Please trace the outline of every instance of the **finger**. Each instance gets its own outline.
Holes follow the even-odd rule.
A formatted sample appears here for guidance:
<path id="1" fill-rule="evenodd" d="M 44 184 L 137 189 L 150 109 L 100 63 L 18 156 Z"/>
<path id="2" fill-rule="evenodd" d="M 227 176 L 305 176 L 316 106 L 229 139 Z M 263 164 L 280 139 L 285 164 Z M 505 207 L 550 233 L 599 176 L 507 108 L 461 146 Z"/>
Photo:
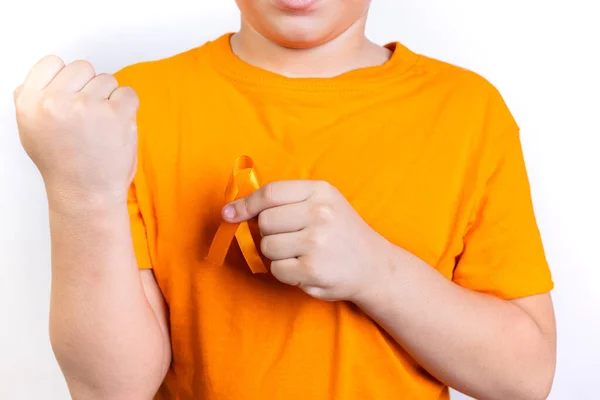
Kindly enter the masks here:
<path id="1" fill-rule="evenodd" d="M 258 217 L 258 223 L 260 231 L 263 236 L 271 235 L 279 233 L 294 232 L 299 231 L 307 227 L 309 222 L 309 207 L 307 202 L 301 202 L 267 209 L 261 212 Z"/>
<path id="2" fill-rule="evenodd" d="M 118 83 L 115 77 L 110 74 L 104 73 L 96 76 L 88 82 L 82 90 L 82 92 L 87 93 L 91 96 L 95 98 L 102 99 L 108 99 L 113 92 L 118 88 Z"/>
<path id="3" fill-rule="evenodd" d="M 133 118 L 139 107 L 139 99 L 134 89 L 130 87 L 125 86 L 123 87 L 119 87 L 113 91 L 109 98 L 109 100 L 116 108 L 125 113 L 133 114 Z"/>
<path id="4" fill-rule="evenodd" d="M 298 181 L 281 181 L 275 182 L 265 185 L 248 196 L 235 201 L 224 207 L 222 214 L 225 220 L 231 222 L 241 222 L 255 217 L 264 210 L 275 207 L 304 201 L 313 193 L 315 185 L 315 181 Z"/>
<path id="5" fill-rule="evenodd" d="M 291 258 L 287 259 L 279 260 L 271 262 L 271 273 L 276 279 L 285 284 L 292 286 L 302 286 L 305 282 L 305 275 L 306 275 L 304 267 L 300 260 L 296 258 Z"/>
<path id="6" fill-rule="evenodd" d="M 47 87 L 48 90 L 73 93 L 79 91 L 91 80 L 96 76 L 95 71 L 93 66 L 88 61 L 78 60 L 68 65 L 61 70 Z"/>
<path id="7" fill-rule="evenodd" d="M 24 82 L 23 87 L 29 89 L 36 89 L 40 90 L 45 88 L 65 66 L 64 62 L 58 57 L 54 55 L 48 55 L 39 60 L 30 70 Z"/>
<path id="8" fill-rule="evenodd" d="M 15 103 L 16 103 L 19 97 L 21 92 L 22 92 L 24 86 L 22 84 L 15 89 L 13 93 L 14 97 L 14 99 Z"/>
<path id="9" fill-rule="evenodd" d="M 261 239 L 261 243 L 260 245 L 262 254 L 273 261 L 291 258 L 295 257 L 299 257 L 306 253 L 308 247 L 305 233 L 301 232 L 293 232 L 289 233 L 284 233 L 273 235 L 265 236 Z"/>

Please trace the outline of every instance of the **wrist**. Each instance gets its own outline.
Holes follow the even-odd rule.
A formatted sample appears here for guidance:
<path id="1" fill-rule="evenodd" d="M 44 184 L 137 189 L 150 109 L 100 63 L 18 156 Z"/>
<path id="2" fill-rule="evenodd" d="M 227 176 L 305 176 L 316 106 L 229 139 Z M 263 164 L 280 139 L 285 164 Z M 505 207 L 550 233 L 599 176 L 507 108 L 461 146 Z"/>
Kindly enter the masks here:
<path id="1" fill-rule="evenodd" d="M 382 246 L 378 246 L 376 253 L 372 258 L 373 262 L 368 265 L 365 269 L 365 277 L 361 280 L 361 284 L 352 299 L 348 300 L 362 308 L 366 304 L 386 296 L 388 289 L 394 280 L 393 278 L 399 265 L 403 250 L 390 242 L 384 239 Z"/>
<path id="2" fill-rule="evenodd" d="M 75 238 L 81 242 L 93 243 L 94 246 L 106 241 L 112 241 L 116 237 L 120 236 L 122 232 L 130 231 L 130 222 L 128 209 L 126 204 L 121 204 L 112 206 L 102 205 L 104 206 L 77 205 L 73 205 L 69 202 L 65 202 L 49 207 L 49 223 L 52 242 L 53 246 L 57 244 L 65 241 L 69 242 Z"/>
<path id="3" fill-rule="evenodd" d="M 99 193 L 57 185 L 50 185 L 46 184 L 46 189 L 49 209 L 51 213 L 58 214 L 65 216 L 86 216 L 108 214 L 127 208 L 127 192 L 125 191 L 118 193 L 115 192 L 111 193 L 107 192 Z"/>

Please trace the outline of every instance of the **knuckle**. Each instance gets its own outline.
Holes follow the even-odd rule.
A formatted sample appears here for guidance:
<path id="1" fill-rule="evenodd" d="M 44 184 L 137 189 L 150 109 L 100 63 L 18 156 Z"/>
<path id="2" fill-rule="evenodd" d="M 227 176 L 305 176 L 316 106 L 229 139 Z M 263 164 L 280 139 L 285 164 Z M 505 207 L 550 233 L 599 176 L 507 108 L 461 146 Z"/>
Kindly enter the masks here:
<path id="1" fill-rule="evenodd" d="M 313 216 L 313 220 L 320 222 L 328 222 L 334 219 L 334 213 L 332 207 L 326 204 L 315 204 L 312 209 Z"/>
<path id="2" fill-rule="evenodd" d="M 272 275 L 277 279 L 282 282 L 290 284 L 294 284 L 296 282 L 291 281 L 290 270 L 290 263 L 285 260 L 277 260 L 271 262 L 270 269 Z"/>
<path id="3" fill-rule="evenodd" d="M 34 67 L 32 67 L 31 71 L 35 70 L 39 70 L 48 72 L 52 71 L 53 72 L 57 72 L 63 69 L 65 65 L 64 61 L 59 57 L 55 55 L 46 55 L 37 62 Z"/>
<path id="4" fill-rule="evenodd" d="M 113 107 L 114 109 L 118 110 L 122 113 L 125 113 L 129 116 L 133 118 L 137 112 L 140 104 L 138 96 L 134 89 L 130 87 L 119 87 L 114 90 L 109 98 L 109 102 Z"/>
<path id="5" fill-rule="evenodd" d="M 271 262 L 270 267 L 271 273 L 277 278 L 279 277 L 281 273 L 280 272 L 283 267 L 283 265 L 282 261 L 277 260 Z"/>
<path id="6" fill-rule="evenodd" d="M 261 232 L 265 232 L 267 229 L 269 224 L 268 219 L 267 213 L 263 211 L 258 216 L 258 223 L 259 229 Z"/>
<path id="7" fill-rule="evenodd" d="M 319 185 L 317 187 L 319 191 L 326 194 L 332 192 L 333 187 L 329 182 L 325 181 L 319 181 L 315 184 Z"/>
<path id="8" fill-rule="evenodd" d="M 235 202 L 234 205 L 238 213 L 247 214 L 251 213 L 252 211 L 252 206 L 255 200 L 255 196 L 251 195 L 244 197 L 241 202 Z"/>
<path id="9" fill-rule="evenodd" d="M 125 101 L 129 104 L 130 104 L 132 109 L 136 110 L 139 106 L 140 102 L 139 103 L 139 98 L 136 91 L 131 87 L 127 86 L 123 87 L 120 87 L 115 90 L 119 91 Z"/>
<path id="10" fill-rule="evenodd" d="M 95 69 L 92 64 L 88 61 L 84 60 L 77 60 L 72 63 L 72 66 L 76 69 L 78 73 L 81 73 L 86 76 L 95 76 Z"/>
<path id="11" fill-rule="evenodd" d="M 79 114 L 85 114 L 90 108 L 92 104 L 92 100 L 89 96 L 82 94 L 76 98 L 73 102 L 72 107 L 74 113 Z"/>
<path id="12" fill-rule="evenodd" d="M 326 236 L 321 230 L 317 230 L 315 229 L 310 232 L 309 232 L 307 237 L 307 241 L 309 248 L 314 249 L 312 250 L 317 249 L 323 247 L 326 241 Z"/>
<path id="13" fill-rule="evenodd" d="M 22 85 L 14 89 L 13 93 L 13 97 L 15 102 L 16 105 L 20 97 L 20 94 L 22 90 L 23 86 Z"/>
<path id="14" fill-rule="evenodd" d="M 337 189 L 327 181 L 319 181 L 315 184 L 317 185 L 316 193 L 318 193 L 318 197 L 323 201 L 332 201 L 337 195 L 339 193 Z"/>
<path id="15" fill-rule="evenodd" d="M 269 237 L 263 237 L 260 243 L 260 247 L 263 254 L 268 256 L 272 252 L 273 248 L 273 242 L 271 238 Z"/>
<path id="16" fill-rule="evenodd" d="M 307 279 L 307 280 L 312 281 L 318 280 L 318 269 L 316 265 L 313 261 L 313 260 L 309 258 L 305 258 L 302 262 L 302 269 L 304 270 L 304 274 Z"/>
<path id="17" fill-rule="evenodd" d="M 56 100 L 52 96 L 46 95 L 41 99 L 41 103 L 40 105 L 43 110 L 47 112 L 52 113 L 56 107 Z"/>
<path id="18" fill-rule="evenodd" d="M 138 96 L 134 89 L 131 88 L 130 91 L 130 100 L 132 104 L 132 108 L 134 113 L 138 110 L 140 105 L 140 101 Z"/>
<path id="19" fill-rule="evenodd" d="M 53 95 L 46 94 L 41 100 L 40 106 L 44 113 L 53 117 L 64 117 L 64 106 L 58 97 Z"/>
<path id="20" fill-rule="evenodd" d="M 100 80 L 104 86 L 114 88 L 116 89 L 118 86 L 118 82 L 116 78 L 112 75 L 107 73 L 103 73 L 98 75 L 93 79 L 96 80 Z"/>
<path id="21" fill-rule="evenodd" d="M 116 77 L 112 74 L 108 73 L 103 73 L 99 75 L 102 76 L 107 80 L 107 82 L 113 85 L 118 86 L 118 81 Z"/>
<path id="22" fill-rule="evenodd" d="M 31 107 L 28 106 L 24 98 L 24 96 L 20 95 L 16 95 L 14 101 L 15 106 L 15 110 L 18 115 L 27 114 L 31 113 Z"/>
<path id="23" fill-rule="evenodd" d="M 64 67 L 65 65 L 64 61 L 61 58 L 56 55 L 52 54 L 51 54 L 44 57 L 40 60 L 40 64 L 42 64 L 45 66 L 51 66 Z"/>
<path id="24" fill-rule="evenodd" d="M 123 86 L 118 88 L 119 91 L 122 96 L 129 100 L 137 100 L 138 98 L 136 91 L 131 87 L 129 86 Z"/>
<path id="25" fill-rule="evenodd" d="M 138 128 L 137 123 L 135 120 L 132 120 L 127 126 L 128 132 L 133 135 L 137 135 Z"/>
<path id="26" fill-rule="evenodd" d="M 270 203 L 273 201 L 274 197 L 274 185 L 273 183 L 269 183 L 263 187 L 263 189 L 261 193 L 261 200 L 265 202 L 266 203 Z"/>

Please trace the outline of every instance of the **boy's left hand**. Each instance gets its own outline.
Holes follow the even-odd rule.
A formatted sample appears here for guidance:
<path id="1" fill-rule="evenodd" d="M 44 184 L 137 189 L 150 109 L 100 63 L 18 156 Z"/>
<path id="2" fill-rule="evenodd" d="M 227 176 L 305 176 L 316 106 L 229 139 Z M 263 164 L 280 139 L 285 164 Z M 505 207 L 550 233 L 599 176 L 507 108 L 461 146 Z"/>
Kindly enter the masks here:
<path id="1" fill-rule="evenodd" d="M 261 252 L 272 261 L 271 272 L 280 282 L 299 287 L 313 297 L 329 301 L 340 300 L 353 300 L 378 281 L 386 278 L 381 276 L 389 267 L 390 254 L 394 246 L 371 228 L 358 214 L 339 191 L 328 183 L 320 181 L 281 181 L 268 184 L 246 197 L 232 202 L 223 209 L 223 218 L 229 222 L 241 222 L 258 216 L 259 227 L 262 235 Z"/>

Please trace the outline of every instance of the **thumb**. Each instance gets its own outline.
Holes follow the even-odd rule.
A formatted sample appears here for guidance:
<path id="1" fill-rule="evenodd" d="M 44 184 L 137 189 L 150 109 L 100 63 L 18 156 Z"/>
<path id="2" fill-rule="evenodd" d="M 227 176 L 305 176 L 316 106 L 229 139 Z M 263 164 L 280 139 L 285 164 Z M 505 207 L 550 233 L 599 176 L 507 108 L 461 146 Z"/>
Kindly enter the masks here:
<path id="1" fill-rule="evenodd" d="M 253 218 L 258 215 L 259 211 L 251 211 L 249 198 L 247 197 L 240 199 L 236 200 L 226 205 L 222 210 L 222 218 L 226 221 L 232 223 L 237 223 L 249 220 Z"/>

